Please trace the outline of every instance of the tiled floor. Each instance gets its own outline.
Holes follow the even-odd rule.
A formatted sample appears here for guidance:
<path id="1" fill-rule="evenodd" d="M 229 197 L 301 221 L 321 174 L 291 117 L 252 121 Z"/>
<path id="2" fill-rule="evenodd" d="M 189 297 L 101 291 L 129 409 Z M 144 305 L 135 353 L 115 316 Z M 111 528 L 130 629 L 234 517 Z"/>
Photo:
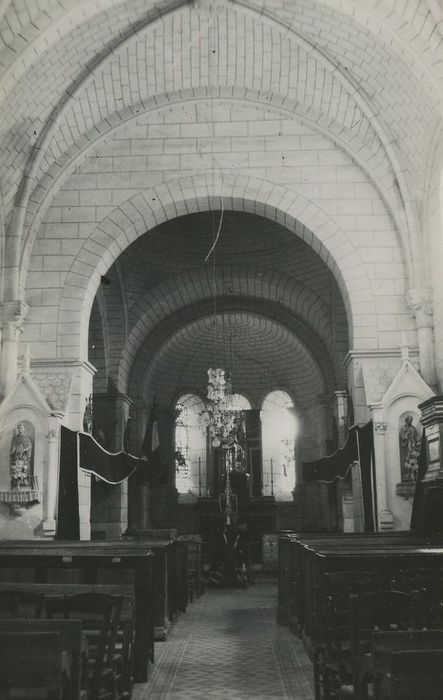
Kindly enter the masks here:
<path id="1" fill-rule="evenodd" d="M 263 576 L 247 589 L 211 589 L 191 605 L 175 624 L 166 642 L 156 644 L 156 662 L 147 685 L 134 686 L 134 700 L 261 700 L 313 700 L 312 665 L 307 657 L 302 644 L 287 628 L 276 624 L 277 582 Z"/>

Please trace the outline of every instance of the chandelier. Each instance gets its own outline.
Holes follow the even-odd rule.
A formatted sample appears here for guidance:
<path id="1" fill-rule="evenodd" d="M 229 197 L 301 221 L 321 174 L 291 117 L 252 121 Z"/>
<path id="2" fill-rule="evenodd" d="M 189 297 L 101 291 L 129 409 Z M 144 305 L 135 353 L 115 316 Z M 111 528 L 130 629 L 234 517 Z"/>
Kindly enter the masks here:
<path id="1" fill-rule="evenodd" d="M 205 425 L 207 425 L 213 446 L 217 447 L 221 446 L 227 448 L 230 446 L 235 438 L 235 415 L 230 406 L 230 399 L 232 392 L 230 376 L 224 369 L 218 368 L 208 368 L 208 379 L 206 407 L 202 414 L 202 419 Z"/>

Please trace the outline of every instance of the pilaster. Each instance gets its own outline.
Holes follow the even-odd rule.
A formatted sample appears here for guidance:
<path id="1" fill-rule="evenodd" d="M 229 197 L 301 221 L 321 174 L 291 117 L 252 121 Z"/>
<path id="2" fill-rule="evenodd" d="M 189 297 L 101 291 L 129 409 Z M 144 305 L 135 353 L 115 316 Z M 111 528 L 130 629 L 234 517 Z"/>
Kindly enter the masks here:
<path id="1" fill-rule="evenodd" d="M 381 419 L 383 412 L 383 407 L 372 407 L 371 411 L 372 415 L 374 430 L 373 434 L 374 438 L 374 454 L 376 473 L 376 486 L 377 508 L 378 526 L 379 530 L 391 530 L 394 526 L 394 519 L 393 514 L 390 508 L 389 497 L 389 486 L 387 480 L 386 453 L 386 435 L 388 427 L 388 423 Z"/>
<path id="2" fill-rule="evenodd" d="M 28 310 L 28 305 L 21 301 L 3 302 L 0 312 L 1 346 L 0 369 L 0 395 L 3 399 L 11 391 L 17 379 L 18 361 L 18 349 L 19 339 Z"/>
<path id="3" fill-rule="evenodd" d="M 434 334 L 433 319 L 432 290 L 424 288 L 415 288 L 408 291 L 406 297 L 406 301 L 414 316 L 417 326 L 417 333 L 420 364 L 420 371 L 423 378 L 431 387 L 435 387 L 437 383 L 437 379 L 434 350 Z"/>

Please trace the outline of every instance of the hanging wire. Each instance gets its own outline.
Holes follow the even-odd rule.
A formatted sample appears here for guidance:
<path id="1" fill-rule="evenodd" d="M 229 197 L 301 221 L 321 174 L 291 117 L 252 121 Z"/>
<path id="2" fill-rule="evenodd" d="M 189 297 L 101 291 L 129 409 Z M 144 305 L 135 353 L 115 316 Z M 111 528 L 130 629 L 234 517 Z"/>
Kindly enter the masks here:
<path id="1" fill-rule="evenodd" d="M 224 209 L 223 198 L 222 196 L 220 197 L 221 203 L 221 213 L 220 217 L 219 224 L 216 236 L 212 246 L 207 255 L 205 259 L 205 263 L 207 262 L 213 251 L 214 253 L 214 264 L 215 262 L 215 252 L 214 252 L 217 244 L 220 237 L 222 226 L 224 214 Z"/>

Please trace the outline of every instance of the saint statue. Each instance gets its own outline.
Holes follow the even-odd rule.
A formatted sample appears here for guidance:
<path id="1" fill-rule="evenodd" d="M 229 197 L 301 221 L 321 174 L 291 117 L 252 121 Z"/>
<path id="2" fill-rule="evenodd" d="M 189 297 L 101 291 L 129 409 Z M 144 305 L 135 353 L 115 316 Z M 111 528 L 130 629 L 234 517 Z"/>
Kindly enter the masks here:
<path id="1" fill-rule="evenodd" d="M 401 467 L 402 481 L 410 481 L 415 482 L 417 477 L 418 467 L 418 461 L 420 450 L 421 439 L 419 434 L 413 423 L 413 417 L 409 415 L 405 417 L 405 422 L 400 431 L 400 445 Z"/>
<path id="2" fill-rule="evenodd" d="M 11 485 L 12 489 L 30 485 L 29 484 L 30 470 L 32 450 L 33 445 L 32 440 L 25 432 L 25 426 L 20 422 L 17 426 L 16 433 L 11 441 L 10 458 L 10 463 Z"/>

